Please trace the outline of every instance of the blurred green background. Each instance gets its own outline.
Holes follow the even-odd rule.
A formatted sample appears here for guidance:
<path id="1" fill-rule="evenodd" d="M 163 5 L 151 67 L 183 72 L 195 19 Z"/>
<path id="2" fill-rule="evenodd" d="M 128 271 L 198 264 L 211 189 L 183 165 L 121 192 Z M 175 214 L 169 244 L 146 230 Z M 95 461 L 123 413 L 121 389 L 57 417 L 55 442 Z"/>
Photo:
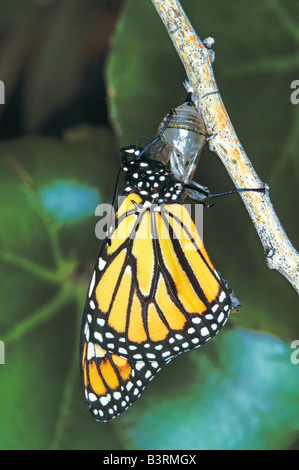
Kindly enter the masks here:
<path id="1" fill-rule="evenodd" d="M 95 206 L 111 200 L 120 159 L 118 150 L 138 135 L 152 136 L 162 117 L 185 99 L 184 70 L 160 19 L 149 0 L 0 0 L 0 79 L 5 83 L 5 105 L 0 105 L 0 307 L 0 338 L 5 344 L 5 364 L 0 366 L 0 449 L 295 449 L 299 447 L 299 365 L 291 363 L 291 341 L 299 339 L 298 298 L 293 288 L 280 274 L 266 268 L 262 247 L 239 196 L 217 200 L 216 206 L 204 212 L 204 240 L 211 257 L 242 303 L 241 309 L 214 340 L 201 348 L 180 356 L 162 370 L 129 410 L 109 423 L 96 423 L 85 408 L 79 376 L 79 330 L 86 293 L 99 244 L 95 236 Z M 292 242 L 298 246 L 299 106 L 291 104 L 291 82 L 299 77 L 299 6 L 297 0 L 232 1 L 210 0 L 183 0 L 182 4 L 200 38 L 214 36 L 216 57 L 214 71 L 223 100 L 239 137 L 260 178 L 269 184 L 271 200 Z M 233 185 L 217 157 L 205 148 L 194 179 L 216 192 L 231 189 Z"/>

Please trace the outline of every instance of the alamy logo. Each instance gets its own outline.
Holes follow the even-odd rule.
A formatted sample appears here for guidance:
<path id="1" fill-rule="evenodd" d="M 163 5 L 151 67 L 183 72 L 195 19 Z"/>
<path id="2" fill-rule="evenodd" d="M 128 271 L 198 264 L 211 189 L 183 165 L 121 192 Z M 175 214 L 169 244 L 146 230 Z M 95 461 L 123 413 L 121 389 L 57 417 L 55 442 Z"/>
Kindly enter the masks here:
<path id="1" fill-rule="evenodd" d="M 290 347 L 295 350 L 291 353 L 291 360 L 292 364 L 296 365 L 299 364 L 299 340 L 295 340 L 291 343 Z"/>
<path id="2" fill-rule="evenodd" d="M 113 239 L 123 240 L 130 238 L 135 238 L 135 230 L 132 229 L 136 226 L 138 231 L 138 238 L 142 239 L 155 238 L 163 239 L 164 237 L 168 237 L 168 230 L 164 231 L 160 228 L 159 235 L 153 228 L 153 219 L 157 210 L 160 214 L 161 206 L 154 204 L 147 204 L 150 211 L 150 217 L 144 217 L 145 211 L 142 205 L 139 209 L 136 203 L 136 212 L 124 218 L 125 212 L 121 207 L 124 197 L 118 197 L 118 210 L 109 204 L 101 204 L 96 208 L 95 215 L 101 218 L 96 224 L 95 231 L 96 237 L 100 240 L 104 240 L 108 236 L 113 235 Z M 186 239 L 186 233 L 188 233 L 190 238 L 195 237 L 199 234 L 200 238 L 203 239 L 203 205 L 197 204 L 193 209 L 193 217 L 191 218 L 192 209 L 190 204 L 185 204 L 180 206 L 179 223 L 175 225 L 173 236 L 179 239 Z M 163 224 L 171 226 L 176 217 L 167 219 L 163 217 Z M 119 225 L 115 231 L 115 223 L 117 215 L 119 216 Z M 190 249 L 194 249 L 194 245 L 190 243 Z M 137 218 L 141 216 L 140 220 Z"/>
<path id="3" fill-rule="evenodd" d="M 297 105 L 299 102 L 299 80 L 293 80 L 290 86 L 290 87 L 295 90 L 291 93 L 290 98 L 292 104 Z"/>
<path id="4" fill-rule="evenodd" d="M 0 365 L 3 364 L 5 364 L 5 347 L 3 341 L 0 341 Z"/>
<path id="5" fill-rule="evenodd" d="M 5 104 L 5 87 L 4 82 L 0 80 L 0 104 Z"/>

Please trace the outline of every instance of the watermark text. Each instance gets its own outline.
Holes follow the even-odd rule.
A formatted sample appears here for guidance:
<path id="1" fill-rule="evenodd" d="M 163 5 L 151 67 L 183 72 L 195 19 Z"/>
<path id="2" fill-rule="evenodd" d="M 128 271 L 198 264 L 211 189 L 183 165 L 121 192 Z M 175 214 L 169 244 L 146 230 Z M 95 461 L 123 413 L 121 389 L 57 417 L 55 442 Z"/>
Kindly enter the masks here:
<path id="1" fill-rule="evenodd" d="M 0 341 L 0 365 L 3 364 L 5 364 L 5 347 L 3 341 Z"/>
<path id="2" fill-rule="evenodd" d="M 293 89 L 295 90 L 291 93 L 290 98 L 292 104 L 297 105 L 299 102 L 299 80 L 295 80 L 291 82 L 290 88 Z"/>
<path id="3" fill-rule="evenodd" d="M 4 82 L 0 80 L 0 104 L 5 104 L 5 87 Z"/>
<path id="4" fill-rule="evenodd" d="M 101 204 L 96 208 L 95 215 L 100 218 L 95 227 L 95 235 L 99 240 L 103 240 L 107 237 L 113 240 L 123 241 L 127 239 L 152 240 L 157 239 L 162 240 L 173 239 L 180 240 L 184 245 L 184 249 L 196 249 L 196 244 L 200 247 L 203 237 L 203 206 L 198 204 L 194 207 L 190 204 L 167 204 L 161 205 L 148 203 L 148 205 L 134 203 L 126 207 L 127 202 L 120 196 L 116 210 L 111 204 Z"/>
<path id="5" fill-rule="evenodd" d="M 293 349 L 295 350 L 291 353 L 291 357 L 290 357 L 292 364 L 296 365 L 299 364 L 299 340 L 293 340 L 290 346 L 292 350 Z"/>

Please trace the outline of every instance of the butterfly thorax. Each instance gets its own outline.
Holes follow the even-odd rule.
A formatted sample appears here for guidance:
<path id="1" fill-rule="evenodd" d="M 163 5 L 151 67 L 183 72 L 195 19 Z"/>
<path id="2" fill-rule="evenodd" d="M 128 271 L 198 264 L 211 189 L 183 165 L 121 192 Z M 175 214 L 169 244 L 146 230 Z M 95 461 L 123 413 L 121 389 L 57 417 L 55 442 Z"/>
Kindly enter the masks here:
<path id="1" fill-rule="evenodd" d="M 144 200 L 148 200 L 152 203 L 161 204 L 163 203 L 180 202 L 184 199 L 185 191 L 184 185 L 177 181 L 170 170 L 162 163 L 144 156 L 139 157 L 140 150 L 133 147 L 129 147 L 123 150 L 123 169 L 125 173 L 125 185 L 124 194 L 128 194 L 133 191 L 139 193 Z"/>

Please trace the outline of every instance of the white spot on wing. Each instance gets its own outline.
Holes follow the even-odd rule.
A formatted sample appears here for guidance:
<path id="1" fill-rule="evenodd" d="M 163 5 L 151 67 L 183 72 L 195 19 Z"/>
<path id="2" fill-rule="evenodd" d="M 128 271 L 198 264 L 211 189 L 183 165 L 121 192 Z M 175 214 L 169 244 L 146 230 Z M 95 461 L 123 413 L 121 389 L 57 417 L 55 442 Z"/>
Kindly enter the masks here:
<path id="1" fill-rule="evenodd" d="M 109 400 L 108 396 L 102 396 L 100 399 L 101 404 L 104 406 L 108 404 L 110 400 Z"/>
<path id="2" fill-rule="evenodd" d="M 97 398 L 95 394 L 91 393 L 89 393 L 88 397 L 90 401 L 94 402 L 95 400 L 96 402 Z"/>
<path id="3" fill-rule="evenodd" d="M 103 338 L 101 334 L 102 333 L 96 332 L 95 331 L 94 336 L 97 340 L 101 342 L 103 341 Z"/>
<path id="4" fill-rule="evenodd" d="M 130 381 L 129 381 L 126 386 L 126 388 L 129 392 L 133 386 L 133 383 Z"/>
<path id="5" fill-rule="evenodd" d="M 223 321 L 224 317 L 224 316 L 223 312 L 221 312 L 218 317 L 218 321 L 219 323 Z"/>
<path id="6" fill-rule="evenodd" d="M 209 330 L 205 327 L 201 329 L 201 335 L 203 336 L 207 336 L 209 334 Z"/>
<path id="7" fill-rule="evenodd" d="M 94 354 L 95 352 L 93 343 L 90 343 L 89 341 L 87 348 L 87 360 L 89 360 L 94 357 Z"/>
<path id="8" fill-rule="evenodd" d="M 99 261 L 98 265 L 99 269 L 99 270 L 103 270 L 104 266 L 105 268 L 106 262 L 107 261 L 104 261 L 100 256 Z"/>
<path id="9" fill-rule="evenodd" d="M 198 317 L 194 317 L 193 316 L 192 321 L 194 324 L 199 324 L 201 321 L 202 320 Z"/>
<path id="10" fill-rule="evenodd" d="M 95 282 L 96 274 L 94 270 L 93 274 L 92 279 L 90 284 L 88 296 L 90 297 L 93 291 L 95 284 Z"/>
<path id="11" fill-rule="evenodd" d="M 106 355 L 106 351 L 97 344 L 94 345 L 95 352 L 95 356 L 98 357 L 104 357 Z"/>

